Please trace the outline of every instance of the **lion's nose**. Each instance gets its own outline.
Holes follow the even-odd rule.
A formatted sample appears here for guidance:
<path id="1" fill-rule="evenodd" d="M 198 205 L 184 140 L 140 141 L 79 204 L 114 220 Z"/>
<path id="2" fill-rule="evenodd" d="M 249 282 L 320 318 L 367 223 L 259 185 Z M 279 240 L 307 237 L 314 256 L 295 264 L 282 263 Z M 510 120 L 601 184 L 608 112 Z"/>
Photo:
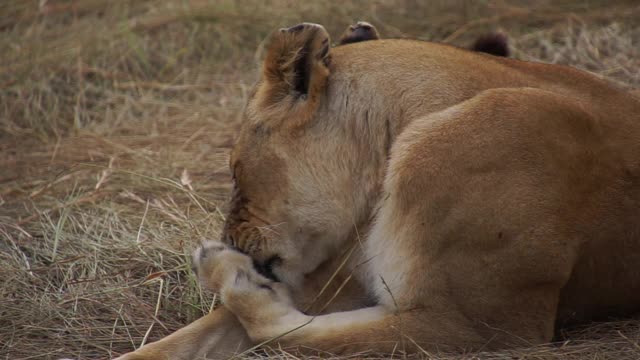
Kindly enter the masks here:
<path id="1" fill-rule="evenodd" d="M 280 256 L 274 255 L 262 263 L 257 261 L 254 258 L 253 264 L 256 271 L 267 278 L 277 282 L 280 282 L 279 278 L 275 275 L 273 271 L 275 266 L 278 266 L 282 264 L 282 259 Z"/>

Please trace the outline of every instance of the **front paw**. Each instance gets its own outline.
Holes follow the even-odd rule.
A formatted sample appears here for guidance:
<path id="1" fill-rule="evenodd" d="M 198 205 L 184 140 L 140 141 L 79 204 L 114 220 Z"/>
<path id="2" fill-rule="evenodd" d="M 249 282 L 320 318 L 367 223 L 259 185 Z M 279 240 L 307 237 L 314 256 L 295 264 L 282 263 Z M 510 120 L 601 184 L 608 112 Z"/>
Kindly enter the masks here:
<path id="1" fill-rule="evenodd" d="M 235 279 L 239 273 L 245 273 L 252 268 L 252 261 L 250 257 L 234 249 L 223 243 L 216 241 L 207 241 L 202 244 L 202 246 L 195 250 L 192 257 L 193 269 L 202 285 L 210 290 L 221 293 L 231 280 Z"/>
<path id="2" fill-rule="evenodd" d="M 235 314 L 245 326 L 258 319 L 266 320 L 289 311 L 292 303 L 286 286 L 262 275 L 254 268 L 252 258 L 222 243 L 214 241 L 208 241 L 195 251 L 193 255 L 193 261 L 194 269 L 201 283 L 206 287 L 219 293 L 225 306 Z"/>
<path id="3" fill-rule="evenodd" d="M 260 274 L 254 266 L 253 260 L 247 255 L 223 243 L 216 241 L 207 241 L 199 248 L 194 252 L 192 261 L 194 270 L 203 286 L 222 295 L 223 302 L 229 293 L 245 292 L 257 289 L 271 290 L 276 282 Z"/>

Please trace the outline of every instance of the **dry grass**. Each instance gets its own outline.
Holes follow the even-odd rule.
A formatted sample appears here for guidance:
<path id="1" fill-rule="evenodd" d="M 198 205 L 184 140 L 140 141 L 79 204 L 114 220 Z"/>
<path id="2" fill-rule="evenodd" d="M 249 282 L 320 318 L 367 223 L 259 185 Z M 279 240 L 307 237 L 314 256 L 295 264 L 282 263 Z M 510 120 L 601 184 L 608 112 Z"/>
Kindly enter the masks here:
<path id="1" fill-rule="evenodd" d="M 361 18 L 375 23 L 385 36 L 442 40 L 463 46 L 487 29 L 501 29 L 509 35 L 518 58 L 575 65 L 632 86 L 640 86 L 639 7 L 632 1 L 564 1 L 562 6 L 544 0 L 524 8 L 525 1 L 434 1 L 424 4 L 410 0 L 321 2 L 201 0 L 124 0 L 42 1 L 4 0 L 0 9 L 0 182 L 0 359 L 19 359 L 71 357 L 81 359 L 114 356 L 165 335 L 210 310 L 212 295 L 201 293 L 188 269 L 189 253 L 200 239 L 218 237 L 228 185 L 227 154 L 238 124 L 238 114 L 254 76 L 261 42 L 272 29 L 305 21 L 321 22 L 336 37 L 346 25 Z M 565 343 L 498 354 L 483 354 L 482 358 L 640 358 L 640 325 L 638 321 L 599 324 L 567 334 Z"/>

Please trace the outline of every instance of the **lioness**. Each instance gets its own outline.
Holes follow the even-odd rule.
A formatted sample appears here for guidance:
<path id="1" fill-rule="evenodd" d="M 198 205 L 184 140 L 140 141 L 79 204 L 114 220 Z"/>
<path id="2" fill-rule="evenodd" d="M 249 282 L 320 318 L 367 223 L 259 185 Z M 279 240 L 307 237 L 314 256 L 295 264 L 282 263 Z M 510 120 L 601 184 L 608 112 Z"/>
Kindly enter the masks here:
<path id="1" fill-rule="evenodd" d="M 225 306 L 161 341 L 146 346 L 122 359 L 191 359 L 206 355 L 219 356 L 260 343 L 302 351 L 324 351 L 332 353 L 415 351 L 459 351 L 486 350 L 549 342 L 556 326 L 638 311 L 640 304 L 640 98 L 593 75 L 567 67 L 532 63 L 485 55 L 445 45 L 409 40 L 375 40 L 329 48 L 329 35 L 321 25 L 306 23 L 272 33 L 261 75 L 247 102 L 242 130 L 229 160 L 234 180 L 233 201 L 220 242 L 209 241 L 194 253 L 193 261 L 202 283 L 220 293 Z M 337 269 L 336 292 L 347 284 L 331 305 L 341 313 L 319 307 L 308 314 L 300 304 L 315 302 L 309 292 Z"/>

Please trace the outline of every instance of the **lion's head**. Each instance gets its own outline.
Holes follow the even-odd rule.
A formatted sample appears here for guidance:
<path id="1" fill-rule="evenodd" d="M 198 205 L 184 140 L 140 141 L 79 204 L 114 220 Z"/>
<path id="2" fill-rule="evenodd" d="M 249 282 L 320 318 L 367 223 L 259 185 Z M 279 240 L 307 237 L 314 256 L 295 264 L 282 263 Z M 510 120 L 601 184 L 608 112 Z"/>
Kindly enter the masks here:
<path id="1" fill-rule="evenodd" d="M 307 23 L 274 32 L 270 39 L 260 77 L 249 97 L 239 137 L 231 153 L 230 164 L 234 185 L 230 209 L 224 229 L 223 240 L 253 257 L 258 267 L 263 266 L 285 283 L 296 285 L 302 278 L 330 256 L 357 227 L 367 221 L 377 192 L 388 145 L 384 129 L 369 121 L 374 117 L 360 99 L 347 94 L 355 84 L 344 84 L 341 76 L 334 77 L 328 34 L 322 26 Z M 356 117 L 362 121 L 350 121 Z"/>

